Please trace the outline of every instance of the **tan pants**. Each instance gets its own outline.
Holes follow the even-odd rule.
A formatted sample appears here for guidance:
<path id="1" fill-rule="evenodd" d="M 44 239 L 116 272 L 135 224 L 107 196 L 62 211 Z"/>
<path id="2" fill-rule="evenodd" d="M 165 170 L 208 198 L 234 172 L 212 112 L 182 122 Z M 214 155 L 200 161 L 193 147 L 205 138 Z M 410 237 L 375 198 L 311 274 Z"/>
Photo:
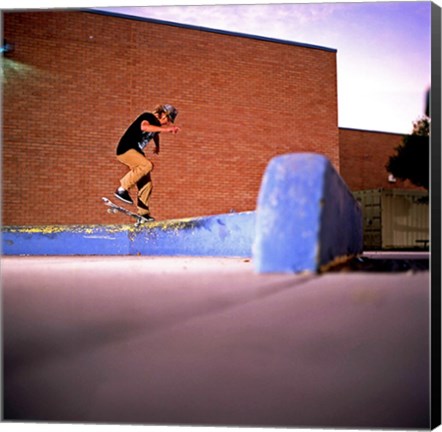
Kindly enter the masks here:
<path id="1" fill-rule="evenodd" d="M 136 185 L 138 190 L 138 199 L 137 206 L 139 215 L 149 215 L 148 201 L 152 192 L 152 188 L 151 173 L 153 169 L 153 163 L 140 153 L 132 149 L 121 155 L 117 155 L 117 160 L 125 165 L 129 167 L 130 171 L 120 180 L 121 187 L 128 191 L 134 186 Z"/>

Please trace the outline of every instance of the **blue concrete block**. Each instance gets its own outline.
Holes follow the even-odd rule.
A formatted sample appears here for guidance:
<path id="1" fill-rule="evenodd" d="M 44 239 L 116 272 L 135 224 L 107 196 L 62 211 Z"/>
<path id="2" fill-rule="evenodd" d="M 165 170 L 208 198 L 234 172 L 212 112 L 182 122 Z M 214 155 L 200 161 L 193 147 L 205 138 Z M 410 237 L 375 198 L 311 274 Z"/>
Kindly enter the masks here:
<path id="1" fill-rule="evenodd" d="M 277 156 L 270 161 L 264 174 L 259 194 L 256 215 L 256 235 L 253 247 L 253 257 L 254 267 L 257 272 L 317 272 L 323 266 L 341 257 L 362 253 L 362 215 L 359 205 L 327 158 L 318 154 L 300 153 Z"/>

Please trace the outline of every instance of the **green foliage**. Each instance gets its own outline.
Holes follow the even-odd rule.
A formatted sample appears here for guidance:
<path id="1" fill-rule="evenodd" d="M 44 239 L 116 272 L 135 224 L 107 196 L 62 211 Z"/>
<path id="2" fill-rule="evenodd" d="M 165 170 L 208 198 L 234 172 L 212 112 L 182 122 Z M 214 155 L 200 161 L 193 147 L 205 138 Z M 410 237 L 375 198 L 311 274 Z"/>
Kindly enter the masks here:
<path id="1" fill-rule="evenodd" d="M 430 120 L 427 116 L 415 121 L 412 134 L 404 137 L 402 144 L 395 149 L 396 154 L 390 157 L 386 167 L 387 171 L 400 180 L 410 180 L 415 186 L 423 187 L 428 190 L 429 186 L 429 171 L 430 167 L 429 150 Z"/>

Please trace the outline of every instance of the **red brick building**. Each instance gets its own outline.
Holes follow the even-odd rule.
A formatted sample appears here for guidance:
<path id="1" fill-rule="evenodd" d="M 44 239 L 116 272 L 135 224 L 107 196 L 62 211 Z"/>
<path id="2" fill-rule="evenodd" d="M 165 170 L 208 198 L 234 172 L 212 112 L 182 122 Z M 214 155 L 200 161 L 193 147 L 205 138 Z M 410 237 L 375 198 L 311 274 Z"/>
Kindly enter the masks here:
<path id="1" fill-rule="evenodd" d="M 357 191 L 371 189 L 422 189 L 415 186 L 410 181 L 402 181 L 391 177 L 385 168 L 390 156 L 395 155 L 395 148 L 402 144 L 405 135 L 400 134 L 340 128 L 339 135 L 340 173 L 343 178 L 352 191 Z"/>
<path id="2" fill-rule="evenodd" d="M 126 169 L 115 160 L 114 151 L 119 138 L 136 116 L 160 103 L 172 103 L 180 110 L 177 123 L 182 128 L 181 135 L 163 135 L 160 156 L 154 159 L 152 213 L 158 218 L 173 218 L 254 209 L 263 171 L 272 156 L 285 152 L 307 151 L 323 153 L 339 168 L 337 113 L 336 50 L 256 38 L 146 20 L 140 20 L 80 11 L 34 12 L 8 12 L 4 14 L 4 38 L 16 48 L 3 61 L 3 225 L 22 224 L 122 223 L 128 220 L 123 216 L 106 214 L 101 196 L 111 196 Z"/>

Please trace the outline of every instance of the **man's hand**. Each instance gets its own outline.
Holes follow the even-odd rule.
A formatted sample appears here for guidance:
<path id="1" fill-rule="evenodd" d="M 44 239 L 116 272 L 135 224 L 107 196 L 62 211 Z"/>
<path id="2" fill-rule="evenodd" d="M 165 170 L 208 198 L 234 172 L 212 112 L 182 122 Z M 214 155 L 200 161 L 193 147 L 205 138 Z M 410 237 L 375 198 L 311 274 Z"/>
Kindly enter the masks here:
<path id="1" fill-rule="evenodd" d="M 160 150 L 159 146 L 154 146 L 152 150 L 154 154 L 158 155 Z"/>
<path id="2" fill-rule="evenodd" d="M 180 130 L 180 128 L 176 126 L 171 126 L 167 128 L 166 131 L 167 132 L 175 134 L 179 132 Z"/>

